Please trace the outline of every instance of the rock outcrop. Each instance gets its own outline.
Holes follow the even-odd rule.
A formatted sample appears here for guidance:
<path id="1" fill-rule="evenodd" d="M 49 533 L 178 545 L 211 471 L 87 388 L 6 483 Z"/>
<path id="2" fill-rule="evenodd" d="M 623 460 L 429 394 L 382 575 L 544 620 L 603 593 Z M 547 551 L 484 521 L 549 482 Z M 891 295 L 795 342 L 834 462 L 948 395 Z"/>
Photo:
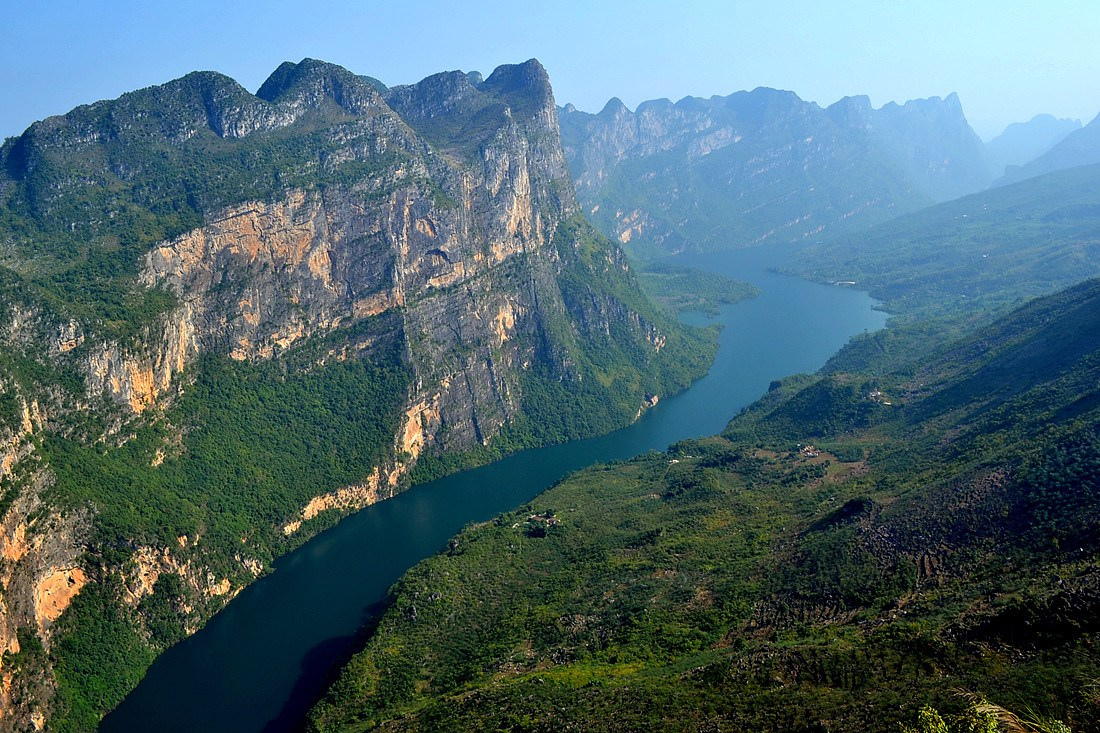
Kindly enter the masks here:
<path id="1" fill-rule="evenodd" d="M 116 603 L 155 649 L 194 629 L 260 571 L 273 555 L 306 537 L 312 520 L 326 513 L 345 513 L 393 495 L 418 461 L 483 448 L 523 417 L 530 384 L 561 390 L 573 383 L 609 411 L 607 385 L 624 378 L 613 422 L 628 421 L 656 392 L 684 386 L 663 376 L 680 329 L 640 299 L 624 255 L 581 221 L 561 144 L 550 79 L 537 61 L 499 68 L 489 76 L 449 72 L 388 91 L 336 66 L 308 60 L 280 66 L 254 97 L 225 77 L 205 71 L 39 123 L 1 150 L 0 194 L 25 204 L 14 216 L 42 234 L 33 244 L 12 233 L 13 251 L 46 258 L 64 275 L 55 280 L 27 278 L 18 257 L 10 258 L 12 287 L 3 298 L 11 313 L 0 337 L 0 392 L 17 410 L 0 439 L 0 473 L 7 481 L 1 503 L 0 644 L 16 658 L 21 636 L 51 650 L 54 626 L 81 593 L 111 581 Z M 394 353 L 406 377 L 390 445 L 350 483 L 320 487 L 291 513 L 264 518 L 265 526 L 210 528 L 220 516 L 182 495 L 175 511 L 208 517 L 185 534 L 118 536 L 118 526 L 145 526 L 130 512 L 105 535 L 96 533 L 113 501 L 90 501 L 68 483 L 51 491 L 50 451 L 38 456 L 32 434 L 62 446 L 97 445 L 97 455 L 114 455 L 141 434 L 163 443 L 140 458 L 145 468 L 176 472 L 190 432 L 204 429 L 200 413 L 181 417 L 170 411 L 211 358 L 250 365 L 277 364 L 263 398 L 277 401 L 286 375 L 322 371 L 347 360 L 392 362 Z M 2 731 L 49 712 L 52 680 L 45 655 L 33 685 L 11 672 L 4 678 Z M 152 608 L 170 608 L 175 630 L 147 622 Z M 65 475 L 94 470 L 95 459 L 76 457 Z M 77 218 L 90 201 L 99 201 L 110 216 Z M 248 491 L 250 476 L 242 475 L 228 493 Z M 256 535 L 277 538 L 257 550 Z M 131 490 L 117 472 L 118 492 Z M 103 277 L 86 287 L 87 272 Z"/>
<path id="2" fill-rule="evenodd" d="M 608 235 L 644 256 L 798 241 L 858 229 L 941 200 L 980 190 L 989 183 L 982 145 L 965 120 L 957 95 L 872 108 L 867 97 L 849 97 L 824 110 L 790 92 L 761 88 L 724 97 L 650 100 L 631 111 L 616 98 L 595 115 L 567 106 L 561 112 L 562 136 L 580 201 L 595 223 Z"/>

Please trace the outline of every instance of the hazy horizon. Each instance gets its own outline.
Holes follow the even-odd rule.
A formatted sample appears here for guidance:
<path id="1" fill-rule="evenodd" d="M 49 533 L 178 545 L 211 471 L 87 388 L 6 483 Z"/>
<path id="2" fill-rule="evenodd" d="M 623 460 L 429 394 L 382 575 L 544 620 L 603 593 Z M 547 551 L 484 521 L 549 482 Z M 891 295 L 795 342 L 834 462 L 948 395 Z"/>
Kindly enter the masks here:
<path id="1" fill-rule="evenodd" d="M 558 102 L 596 113 L 614 96 L 632 109 L 648 99 L 721 96 L 761 86 L 784 89 L 824 107 L 846 96 L 867 95 L 874 106 L 957 93 L 971 126 L 986 141 L 1010 125 L 1044 114 L 1090 122 L 1100 110 L 1100 55 L 1093 42 L 1100 29 L 1100 6 L 1084 8 L 1063 0 L 1046 4 L 1039 15 L 1025 2 L 975 2 L 964 7 L 941 0 L 883 5 L 863 0 L 836 9 L 801 0 L 761 8 L 754 4 L 690 2 L 671 8 L 657 2 L 606 3 L 596 7 L 572 3 L 526 8 L 495 0 L 462 7 L 421 0 L 398 6 L 318 0 L 304 14 L 300 5 L 280 0 L 253 9 L 199 0 L 184 7 L 160 8 L 126 0 L 106 7 L 72 4 L 62 9 L 34 4 L 13 8 L 0 35 L 0 84 L 7 96 L 0 117 L 0 138 L 19 134 L 34 121 L 204 69 L 225 73 L 253 92 L 280 63 L 313 56 L 393 85 L 411 83 L 442 70 L 491 72 L 497 65 L 537 58 L 548 68 Z"/>

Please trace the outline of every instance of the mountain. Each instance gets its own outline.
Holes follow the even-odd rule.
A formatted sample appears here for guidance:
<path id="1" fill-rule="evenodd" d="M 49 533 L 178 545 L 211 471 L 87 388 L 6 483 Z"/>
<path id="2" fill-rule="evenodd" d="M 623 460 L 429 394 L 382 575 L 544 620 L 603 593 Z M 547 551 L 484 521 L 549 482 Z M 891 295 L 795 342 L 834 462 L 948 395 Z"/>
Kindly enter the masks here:
<path id="1" fill-rule="evenodd" d="M 200 72 L 38 122 L 0 148 L 0 554 L 2 676 L 0 730 L 47 719 L 52 730 L 89 730 L 137 681 L 157 653 L 194 630 L 278 556 L 356 508 L 387 498 L 413 481 L 525 447 L 609 430 L 632 421 L 655 395 L 676 391 L 707 369 L 714 336 L 687 329 L 646 301 L 622 252 L 581 218 L 562 151 L 550 81 L 538 61 L 499 67 L 486 79 L 453 71 L 393 89 L 322 61 L 281 64 L 254 96 L 220 73 Z"/>
<path id="2" fill-rule="evenodd" d="M 1027 163 L 1017 167 L 1011 166 L 1006 169 L 1004 176 L 996 181 L 994 185 L 1006 185 L 1051 172 L 1100 162 L 1100 115 L 1082 128 L 1070 133 L 1046 152 Z"/>
<path id="3" fill-rule="evenodd" d="M 983 165 L 984 153 L 982 144 L 967 122 L 958 96 L 953 93 L 944 98 L 935 97 L 909 101 L 902 105 L 891 102 L 878 109 L 873 109 L 867 97 L 848 97 L 830 106 L 825 112 L 845 128 L 862 137 L 867 149 L 880 151 L 891 161 L 899 165 L 905 175 L 921 193 L 936 202 L 944 201 L 981 190 L 989 185 L 990 179 Z"/>
<path id="4" fill-rule="evenodd" d="M 988 183 L 980 143 L 966 122 L 956 95 L 872 109 L 866 97 L 848 97 L 825 110 L 788 92 L 763 88 L 722 97 L 648 101 L 632 112 L 615 98 L 596 116 L 566 106 L 560 113 L 563 143 L 581 204 L 600 229 L 642 256 L 796 241 L 860 229 L 941 200 L 984 188 Z"/>
<path id="5" fill-rule="evenodd" d="M 1079 120 L 1059 119 L 1047 114 L 1040 114 L 1026 122 L 1010 124 L 1001 134 L 987 143 L 985 148 L 990 167 L 990 173 L 995 180 L 1004 176 L 1008 166 L 1021 166 L 1040 156 L 1071 133 L 1080 129 L 1082 125 Z"/>
<path id="6" fill-rule="evenodd" d="M 786 271 L 820 281 L 867 289 L 893 316 L 890 329 L 852 340 L 840 357 L 856 357 L 867 370 L 866 360 L 907 358 L 916 364 L 940 343 L 957 337 L 1033 297 L 1047 294 L 1100 274 L 1100 205 L 1100 164 L 1064 170 L 933 206 L 849 236 L 812 246 L 792 256 Z M 831 366 L 846 370 L 844 360 Z"/>
<path id="7" fill-rule="evenodd" d="M 469 528 L 450 542 L 448 552 L 421 562 L 394 585 L 388 611 L 310 717 L 310 730 L 668 730 L 899 731 L 932 708 L 985 723 L 951 730 L 1000 730 L 995 721 L 970 701 L 990 701 L 1049 724 L 1028 730 L 1100 731 L 1100 703 L 1092 686 L 1100 672 L 1094 649 L 1100 629 L 1100 453 L 1100 281 L 1093 280 L 1027 305 L 962 341 L 943 347 L 914 373 L 871 378 L 858 374 L 788 377 L 714 438 L 686 441 L 628 462 L 585 469 L 517 510 Z"/>

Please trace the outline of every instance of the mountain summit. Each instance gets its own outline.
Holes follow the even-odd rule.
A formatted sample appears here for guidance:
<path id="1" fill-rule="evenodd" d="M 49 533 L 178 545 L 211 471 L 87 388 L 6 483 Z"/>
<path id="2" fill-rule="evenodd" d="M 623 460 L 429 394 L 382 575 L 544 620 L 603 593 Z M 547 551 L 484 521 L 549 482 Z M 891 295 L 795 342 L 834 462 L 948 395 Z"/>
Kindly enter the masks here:
<path id="1" fill-rule="evenodd" d="M 623 253 L 580 218 L 564 159 L 550 79 L 537 60 L 497 68 L 488 78 L 451 71 L 391 90 L 333 64 L 306 59 L 280 65 L 254 96 L 220 73 L 200 72 L 36 123 L 0 150 L 0 549 L 6 559 L 0 571 L 1 731 L 34 718 L 64 730 L 91 730 L 139 678 L 156 653 L 191 632 L 282 554 L 345 513 L 391 496 L 409 483 L 525 447 L 611 430 L 631 422 L 656 396 L 680 389 L 705 370 L 714 342 L 658 311 L 643 297 Z"/>
<path id="2" fill-rule="evenodd" d="M 598 226 L 642 256 L 796 241 L 858 229 L 938 201 L 985 188 L 988 180 L 981 144 L 967 123 L 956 95 L 873 109 L 867 97 L 847 97 L 825 110 L 788 91 L 760 88 L 723 97 L 654 100 L 640 104 L 634 113 L 614 98 L 596 115 L 564 109 L 560 112 L 563 140 L 581 202 Z"/>

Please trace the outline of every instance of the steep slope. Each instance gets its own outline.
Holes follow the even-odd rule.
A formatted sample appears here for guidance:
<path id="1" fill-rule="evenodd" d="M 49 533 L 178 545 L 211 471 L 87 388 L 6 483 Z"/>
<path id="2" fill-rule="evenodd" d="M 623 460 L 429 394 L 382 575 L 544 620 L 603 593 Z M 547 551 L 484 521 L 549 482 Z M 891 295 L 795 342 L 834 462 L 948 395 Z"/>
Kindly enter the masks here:
<path id="1" fill-rule="evenodd" d="M 615 98 L 596 116 L 567 107 L 561 113 L 563 142 L 581 203 L 599 228 L 642 256 L 786 242 L 856 230 L 945 199 L 984 188 L 988 182 L 981 145 L 964 118 L 957 98 L 921 100 L 874 110 L 866 97 L 849 97 L 824 110 L 787 92 L 763 88 L 724 97 L 686 98 L 674 104 L 665 99 L 645 102 L 633 113 Z"/>
<path id="2" fill-rule="evenodd" d="M 939 352 L 914 378 L 798 377 L 786 380 L 730 424 L 722 437 L 679 443 L 667 452 L 581 472 L 521 508 L 456 536 L 448 553 L 422 562 L 395 585 L 390 607 L 370 639 L 311 715 L 312 730 L 486 729 L 896 731 L 928 703 L 951 713 L 968 705 L 960 689 L 1006 706 L 1065 721 L 1077 732 L 1099 731 L 1100 703 L 1089 684 L 1097 678 L 1100 527 L 1100 381 L 1100 281 L 1092 281 L 1020 309 L 974 337 Z"/>
<path id="3" fill-rule="evenodd" d="M 1030 121 L 1010 124 L 1000 135 L 986 143 L 985 148 L 990 167 L 990 174 L 995 181 L 1005 175 L 1007 166 L 1023 166 L 1046 152 L 1070 134 L 1082 128 L 1080 120 L 1060 119 L 1048 114 L 1034 116 Z"/>
<path id="4" fill-rule="evenodd" d="M 983 323 L 1030 297 L 1047 294 L 1100 273 L 1096 263 L 1100 245 L 1100 165 L 1065 170 L 934 206 L 847 237 L 812 247 L 794 257 L 788 270 L 824 282 L 847 284 L 869 290 L 895 317 L 889 330 L 854 341 L 861 369 L 867 368 L 867 359 L 889 360 L 907 352 L 915 364 L 935 346 Z M 843 362 L 835 366 L 841 370 L 853 368 Z"/>
<path id="5" fill-rule="evenodd" d="M 1069 134 L 1045 153 L 1025 164 L 1017 167 L 1009 167 L 1001 178 L 996 181 L 994 185 L 1008 185 L 1051 172 L 1100 162 L 1100 115 L 1082 128 Z"/>
<path id="6" fill-rule="evenodd" d="M 935 97 L 909 101 L 902 105 L 891 102 L 878 109 L 873 109 L 867 97 L 848 97 L 830 106 L 825 112 L 854 134 L 863 137 L 868 150 L 877 151 L 902 168 L 904 174 L 923 195 L 938 203 L 987 188 L 991 179 L 985 167 L 985 154 L 982 144 L 967 122 L 958 96 L 953 93 L 944 98 Z"/>
<path id="7" fill-rule="evenodd" d="M 156 652 L 187 634 L 279 555 L 343 513 L 390 496 L 404 486 L 412 469 L 426 475 L 523 446 L 608 430 L 631 421 L 649 397 L 681 388 L 705 369 L 714 344 L 658 312 L 642 296 L 622 253 L 580 219 L 562 153 L 550 81 L 538 61 L 498 68 L 488 79 L 446 73 L 389 91 L 334 65 L 308 59 L 280 66 L 254 96 L 223 75 L 204 72 L 45 120 L 0 148 L 0 256 L 5 283 L 0 331 L 0 389 L 3 395 L 2 529 L 3 575 L 0 639 L 5 650 L 1 729 L 50 716 L 55 730 L 86 730 L 134 684 Z"/>

